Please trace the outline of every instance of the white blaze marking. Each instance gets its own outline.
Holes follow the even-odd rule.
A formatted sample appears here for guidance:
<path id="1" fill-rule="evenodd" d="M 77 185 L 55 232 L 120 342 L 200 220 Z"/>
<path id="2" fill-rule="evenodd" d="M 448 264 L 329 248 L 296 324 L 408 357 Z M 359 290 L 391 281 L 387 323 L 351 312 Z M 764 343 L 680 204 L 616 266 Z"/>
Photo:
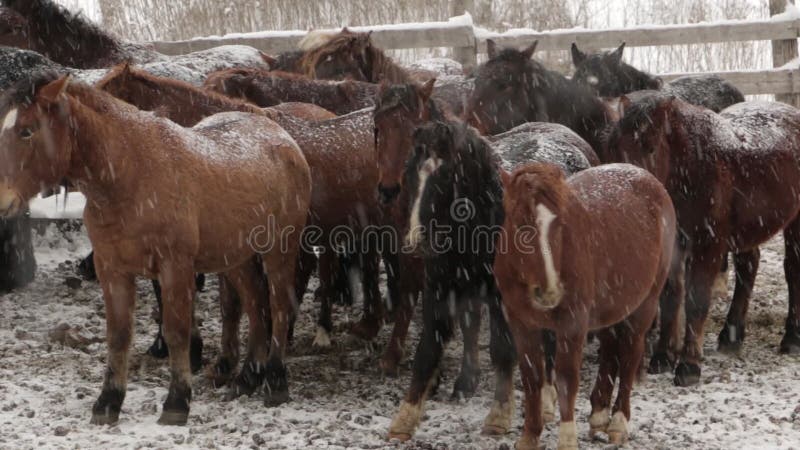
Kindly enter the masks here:
<path id="1" fill-rule="evenodd" d="M 2 128 L 0 132 L 4 132 L 9 129 L 13 128 L 16 122 L 18 113 L 16 108 L 8 112 L 3 121 Z"/>
<path id="2" fill-rule="evenodd" d="M 417 195 L 412 208 L 408 233 L 406 236 L 406 244 L 412 247 L 416 247 L 421 239 L 423 231 L 420 221 L 420 205 L 422 196 L 425 190 L 426 183 L 429 175 L 436 171 L 440 167 L 442 163 L 441 159 L 437 158 L 428 158 L 423 164 L 419 171 L 418 176 L 419 181 Z"/>
<path id="3" fill-rule="evenodd" d="M 319 348 L 327 348 L 331 347 L 331 341 L 329 333 L 325 329 L 318 325 L 314 340 L 312 346 Z"/>
<path id="4" fill-rule="evenodd" d="M 539 231 L 539 241 L 542 255 L 545 266 L 545 270 L 547 285 L 547 289 L 555 289 L 558 284 L 558 276 L 555 269 L 551 248 L 548 239 L 550 225 L 557 216 L 545 206 L 540 204 L 535 207 L 537 215 L 536 220 Z"/>
<path id="5" fill-rule="evenodd" d="M 587 82 L 591 85 L 595 85 L 599 84 L 599 79 L 595 76 L 591 76 L 587 77 Z"/>

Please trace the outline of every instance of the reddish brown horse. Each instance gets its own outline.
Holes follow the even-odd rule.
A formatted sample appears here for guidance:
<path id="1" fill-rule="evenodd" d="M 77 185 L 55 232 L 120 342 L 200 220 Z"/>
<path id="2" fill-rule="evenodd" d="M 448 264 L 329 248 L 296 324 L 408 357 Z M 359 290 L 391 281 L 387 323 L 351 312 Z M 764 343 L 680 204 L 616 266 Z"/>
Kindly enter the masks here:
<path id="1" fill-rule="evenodd" d="M 267 401 L 280 401 L 289 397 L 283 358 L 287 344 L 288 321 L 294 300 L 294 265 L 284 263 L 297 257 L 300 231 L 305 225 L 311 193 L 311 178 L 306 161 L 293 139 L 271 119 L 238 112 L 213 115 L 189 130 L 139 110 L 99 90 L 50 74 L 15 86 L 4 95 L 0 109 L 2 117 L 0 165 L 4 182 L 0 191 L 0 210 L 3 216 L 13 215 L 42 187 L 68 180 L 78 186 L 88 199 L 83 218 L 95 251 L 95 260 L 106 306 L 108 348 L 107 369 L 102 393 L 94 405 L 92 423 L 116 423 L 125 394 L 127 378 L 127 357 L 132 338 L 136 275 L 160 279 L 164 301 L 164 329 L 169 351 L 172 377 L 160 424 L 186 424 L 191 390 L 189 344 L 195 271 L 223 273 L 238 291 L 250 319 L 249 358 L 244 370 L 267 381 Z M 252 233 L 277 245 L 261 255 L 264 264 L 256 262 Z M 269 309 L 259 281 L 262 270 L 269 273 Z M 267 335 L 271 313 L 271 339 Z"/>
<path id="2" fill-rule="evenodd" d="M 525 395 L 525 427 L 515 447 L 520 450 L 537 450 L 542 429 L 541 390 L 545 376 L 541 334 L 544 329 L 554 330 L 557 336 L 556 371 L 560 419 L 558 448 L 577 448 L 578 442 L 574 416 L 574 407 L 579 385 L 583 348 L 589 331 L 596 330 L 600 341 L 600 365 L 591 398 L 592 412 L 590 419 L 592 433 L 600 431 L 608 433 L 611 444 L 623 444 L 628 437 L 627 422 L 631 419 L 630 396 L 644 353 L 646 335 L 657 313 L 659 296 L 669 271 L 675 237 L 675 214 L 669 195 L 656 178 L 645 171 L 630 165 L 609 165 L 586 170 L 566 179 L 558 166 L 537 163 L 524 166 L 504 177 L 505 232 L 510 236 L 527 235 L 534 238 L 529 241 L 510 239 L 509 251 L 497 253 L 494 270 L 509 325 L 515 340 Z M 618 376 L 620 388 L 613 411 L 609 411 L 615 380 Z"/>
<path id="3" fill-rule="evenodd" d="M 284 102 L 299 102 L 315 104 L 340 115 L 347 114 L 373 105 L 378 86 L 372 83 L 349 80 L 344 81 L 314 80 L 302 75 L 290 73 L 249 69 L 231 69 L 210 74 L 204 85 L 206 89 L 235 98 L 243 99 L 262 107 L 274 106 Z"/>
<path id="4" fill-rule="evenodd" d="M 189 127 L 202 117 L 227 109 L 251 111 L 272 118 L 292 136 L 301 148 L 311 169 L 312 191 L 309 223 L 322 233 L 311 244 L 324 247 L 319 266 L 322 289 L 317 293 L 322 305 L 315 345 L 330 347 L 331 314 L 336 262 L 336 253 L 332 233 L 343 226 L 354 232 L 353 238 L 367 226 L 380 224 L 382 218 L 374 197 L 376 175 L 372 134 L 371 111 L 367 110 L 338 118 L 316 106 L 308 104 L 286 103 L 262 110 L 252 105 L 192 86 L 187 83 L 158 77 L 124 65 L 116 68 L 97 85 L 101 88 L 142 109 L 157 111 L 179 124 Z M 376 248 L 364 245 L 363 268 L 365 291 L 365 313 L 363 319 L 352 327 L 352 332 L 369 341 L 377 335 L 383 318 L 383 308 L 378 287 L 378 264 Z M 233 343 L 237 333 L 224 331 L 223 353 L 210 375 L 219 386 L 227 382 L 238 361 L 238 346 Z M 301 249 L 301 260 L 298 265 L 297 298 L 302 298 L 310 275 L 316 265 L 313 254 Z M 238 315 L 232 299 L 222 296 L 226 328 L 238 329 Z M 236 388 L 242 393 L 250 393 L 257 387 L 239 378 Z M 316 121 L 305 118 L 324 119 Z M 360 175 L 345 176 L 349 173 Z"/>
<path id="5" fill-rule="evenodd" d="M 800 353 L 800 285 L 796 281 L 800 271 L 800 198 L 797 194 L 800 190 L 800 111 L 782 103 L 744 102 L 730 107 L 717 114 L 662 94 L 655 93 L 640 98 L 630 106 L 612 134 L 609 143 L 616 160 L 632 162 L 648 169 L 665 184 L 675 205 L 680 233 L 676 255 L 676 266 L 685 267 L 685 297 L 686 327 L 683 351 L 676 369 L 675 384 L 688 385 L 699 382 L 704 327 L 710 304 L 711 286 L 727 251 L 738 254 L 749 252 L 783 229 L 786 246 L 785 269 L 789 292 L 789 313 L 780 350 L 786 353 Z M 662 301 L 661 336 L 651 363 L 651 370 L 667 367 L 676 358 L 668 338 L 677 333 L 676 313 L 684 296 L 684 277 L 676 276 L 669 279 Z M 723 332 L 735 335 L 744 333 L 743 312 L 732 309 Z M 737 287 L 733 297 L 746 307 L 757 265 L 750 274 L 751 279 Z"/>

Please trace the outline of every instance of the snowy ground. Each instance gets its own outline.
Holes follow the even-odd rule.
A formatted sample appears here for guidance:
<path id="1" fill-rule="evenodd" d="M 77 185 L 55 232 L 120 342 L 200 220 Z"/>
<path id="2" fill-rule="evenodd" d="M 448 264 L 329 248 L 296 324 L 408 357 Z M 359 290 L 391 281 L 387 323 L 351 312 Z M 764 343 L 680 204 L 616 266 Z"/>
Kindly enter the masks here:
<path id="1" fill-rule="evenodd" d="M 384 441 L 389 421 L 410 379 L 407 365 L 398 379 L 386 379 L 377 373 L 378 354 L 360 343 L 344 339 L 344 322 L 357 316 L 359 308 L 337 309 L 336 349 L 322 354 L 312 351 L 314 304 L 307 295 L 289 362 L 292 402 L 275 409 L 266 409 L 258 396 L 224 403 L 222 390 L 214 390 L 202 376 L 196 376 L 190 420 L 187 427 L 160 427 L 156 423 L 169 379 L 166 363 L 143 355 L 156 329 L 150 317 L 154 299 L 147 282 L 140 282 L 136 319 L 137 332 L 132 358 L 128 392 L 118 426 L 89 426 L 90 408 L 100 388 L 105 356 L 103 308 L 98 285 L 84 282 L 79 288 L 68 287 L 65 280 L 73 275 L 73 262 L 88 253 L 88 240 L 83 232 L 58 233 L 52 228 L 36 241 L 39 270 L 36 282 L 22 291 L 0 297 L 0 448 L 107 448 L 111 447 L 196 448 L 421 448 L 482 449 L 512 446 L 522 424 L 520 411 L 513 432 L 499 439 L 479 435 L 480 425 L 490 405 L 492 381 L 487 355 L 484 351 L 483 377 L 478 396 L 457 405 L 447 400 L 458 367 L 460 350 L 454 342 L 447 351 L 442 389 L 428 405 L 426 418 L 412 443 L 398 444 Z M 727 303 L 717 302 L 708 333 L 702 386 L 676 389 L 668 375 L 647 377 L 634 391 L 631 448 L 690 448 L 703 449 L 746 448 L 800 448 L 800 360 L 776 354 L 786 312 L 786 290 L 782 272 L 782 241 L 774 240 L 762 250 L 762 263 L 750 311 L 749 333 L 741 359 L 715 353 L 715 341 Z M 214 359 L 220 328 L 213 281 L 198 303 L 208 362 Z M 589 346 L 584 367 L 578 426 L 583 448 L 604 448 L 608 444 L 587 440 L 588 392 L 596 366 L 595 346 Z M 557 429 L 549 424 L 541 442 L 554 449 Z M 412 325 L 413 343 L 419 326 Z M 386 341 L 386 329 L 379 340 Z"/>

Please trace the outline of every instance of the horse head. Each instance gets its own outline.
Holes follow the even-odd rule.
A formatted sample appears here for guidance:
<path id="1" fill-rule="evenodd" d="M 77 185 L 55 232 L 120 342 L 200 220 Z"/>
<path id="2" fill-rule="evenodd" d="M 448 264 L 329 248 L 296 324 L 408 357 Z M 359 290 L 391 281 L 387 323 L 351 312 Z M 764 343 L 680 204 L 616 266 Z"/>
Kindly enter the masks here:
<path id="1" fill-rule="evenodd" d="M 70 167 L 71 157 L 75 150 L 69 118 L 70 108 L 66 92 L 70 82 L 70 76 L 59 76 L 49 72 L 37 77 L 21 81 L 5 92 L 0 102 L 0 116 L 2 120 L 0 130 L 0 175 L 2 179 L 0 186 L 0 217 L 13 216 L 26 208 L 27 201 L 41 191 L 43 186 L 53 186 L 59 184 L 65 177 Z"/>
<path id="2" fill-rule="evenodd" d="M 496 134 L 532 120 L 547 121 L 546 107 L 541 92 L 546 86 L 545 68 L 539 63 L 531 59 L 538 41 L 523 50 L 507 49 L 497 50 L 496 45 L 492 40 L 486 40 L 490 59 L 474 71 L 475 87 L 467 105 L 465 117 L 468 122 L 484 134 Z"/>

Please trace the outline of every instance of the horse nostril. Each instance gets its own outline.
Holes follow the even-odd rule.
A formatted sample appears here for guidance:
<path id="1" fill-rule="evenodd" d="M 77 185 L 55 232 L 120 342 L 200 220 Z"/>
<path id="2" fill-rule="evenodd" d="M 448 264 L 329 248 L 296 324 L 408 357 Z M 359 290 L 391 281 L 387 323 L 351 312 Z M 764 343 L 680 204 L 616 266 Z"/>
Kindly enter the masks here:
<path id="1" fill-rule="evenodd" d="M 400 191 L 400 186 L 396 185 L 388 188 L 382 185 L 378 185 L 378 193 L 380 202 L 385 205 L 391 202 L 397 195 Z"/>
<path id="2" fill-rule="evenodd" d="M 541 288 L 538 286 L 537 285 L 534 289 L 534 293 L 535 297 L 540 298 L 541 298 L 542 294 Z"/>

